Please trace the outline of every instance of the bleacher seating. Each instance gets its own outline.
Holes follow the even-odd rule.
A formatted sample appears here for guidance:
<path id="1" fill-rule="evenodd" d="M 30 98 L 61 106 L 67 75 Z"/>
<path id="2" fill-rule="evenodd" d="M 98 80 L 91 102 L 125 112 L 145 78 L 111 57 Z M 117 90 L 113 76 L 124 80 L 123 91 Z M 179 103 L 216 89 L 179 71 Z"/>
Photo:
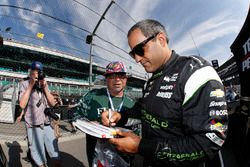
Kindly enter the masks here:
<path id="1" fill-rule="evenodd" d="M 4 81 L 0 81 L 0 86 L 5 86 L 11 83 L 9 82 L 11 81 L 7 81 L 3 80 Z"/>

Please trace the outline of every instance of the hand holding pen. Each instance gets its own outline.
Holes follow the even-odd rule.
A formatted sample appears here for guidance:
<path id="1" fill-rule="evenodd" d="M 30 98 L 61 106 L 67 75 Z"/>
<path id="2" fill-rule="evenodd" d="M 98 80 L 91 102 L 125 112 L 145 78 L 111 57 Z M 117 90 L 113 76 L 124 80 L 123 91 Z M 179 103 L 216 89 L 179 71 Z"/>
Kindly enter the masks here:
<path id="1" fill-rule="evenodd" d="M 108 115 L 109 123 L 109 127 L 113 126 L 110 124 L 112 124 L 110 120 L 111 120 L 112 114 L 112 113 L 111 109 L 108 109 Z"/>
<path id="2" fill-rule="evenodd" d="M 121 115 L 120 113 L 116 111 L 112 111 L 110 108 L 107 112 L 107 110 L 103 112 L 102 113 L 102 124 L 106 126 L 116 126 L 116 123 L 121 119 Z"/>

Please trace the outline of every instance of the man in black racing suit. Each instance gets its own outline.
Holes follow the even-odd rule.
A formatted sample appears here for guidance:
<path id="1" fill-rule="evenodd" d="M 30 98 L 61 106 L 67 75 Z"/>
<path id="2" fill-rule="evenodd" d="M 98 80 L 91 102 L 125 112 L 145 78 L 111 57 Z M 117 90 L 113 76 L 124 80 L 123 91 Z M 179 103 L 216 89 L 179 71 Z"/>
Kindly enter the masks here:
<path id="1" fill-rule="evenodd" d="M 224 88 L 220 79 L 217 73 L 209 64 L 209 63 L 200 57 L 193 56 L 187 57 L 183 57 L 170 50 L 167 46 L 168 42 L 164 27 L 158 22 L 154 20 L 143 20 L 132 27 L 128 34 L 129 43 L 132 50 L 130 54 L 136 61 L 141 63 L 147 72 L 154 73 L 147 83 L 143 93 L 143 98 L 136 104 L 134 108 L 120 114 L 115 112 L 110 120 L 108 120 L 107 111 L 102 114 L 103 124 L 108 125 L 109 123 L 121 125 L 125 123 L 129 117 L 141 118 L 142 122 L 142 137 L 136 136 L 135 134 L 127 132 L 117 132 L 122 137 L 109 140 L 116 146 L 118 150 L 129 153 L 138 153 L 144 157 L 144 166 L 203 166 L 209 163 L 219 151 L 225 140 L 226 136 L 228 117 Z M 164 55 L 158 61 L 154 56 L 162 56 L 162 52 Z M 148 54 L 154 49 L 154 55 Z M 163 51 L 156 52 L 155 48 Z"/>

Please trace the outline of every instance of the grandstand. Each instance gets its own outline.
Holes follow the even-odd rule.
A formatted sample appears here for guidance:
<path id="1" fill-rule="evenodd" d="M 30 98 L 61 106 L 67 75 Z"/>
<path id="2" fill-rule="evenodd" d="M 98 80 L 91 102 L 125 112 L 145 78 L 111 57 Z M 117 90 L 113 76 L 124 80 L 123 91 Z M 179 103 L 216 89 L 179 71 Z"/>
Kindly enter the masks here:
<path id="1" fill-rule="evenodd" d="M 32 61 L 39 61 L 43 63 L 46 76 L 50 90 L 57 92 L 61 95 L 63 99 L 78 99 L 88 91 L 90 87 L 101 87 L 106 86 L 103 81 L 94 82 L 94 85 L 89 85 L 89 61 L 85 60 L 81 58 L 58 51 L 43 47 L 15 41 L 10 39 L 6 40 L 4 39 L 0 48 L 0 74 L 1 114 L 2 114 L 0 122 L 4 122 L 13 123 L 15 117 L 16 111 L 15 107 L 16 105 L 18 83 L 28 75 L 28 69 Z M 146 78 L 130 74 L 128 81 L 127 95 L 133 98 L 139 98 L 141 95 L 141 89 L 143 86 Z M 93 63 L 93 81 L 97 81 L 96 77 L 103 74 L 106 69 L 95 63 Z M 4 117 L 8 114 L 8 118 Z"/>
<path id="2" fill-rule="evenodd" d="M 105 72 L 105 65 L 112 61 L 123 61 L 128 68 L 130 77 L 128 78 L 126 94 L 133 98 L 140 98 L 142 93 L 142 88 L 148 76 L 142 67 L 128 56 L 128 50 L 126 33 L 130 26 L 136 22 L 121 6 L 118 1 L 108 1 L 86 4 L 75 1 L 73 2 L 52 1 L 35 3 L 32 1 L 26 2 L 21 5 L 17 2 L 11 1 L 1 3 L 0 16 L 2 20 L 0 30 L 0 95 L 6 96 L 6 94 L 17 96 L 18 90 L 14 92 L 13 88 L 18 89 L 18 83 L 28 75 L 28 69 L 32 61 L 39 61 L 43 63 L 46 76 L 50 90 L 59 93 L 64 100 L 69 102 L 72 99 L 77 99 L 86 93 L 90 88 L 94 87 L 98 88 L 106 85 L 103 77 L 99 77 Z M 56 6 L 52 3 L 59 5 L 66 5 L 69 11 L 66 17 L 65 10 L 61 13 L 54 12 L 58 10 L 47 10 L 47 6 L 52 7 Z M 114 11 L 128 20 L 121 25 L 120 19 L 114 19 L 113 15 Z M 15 98 L 0 98 L 0 102 L 8 101 L 9 106 L 17 103 Z M 10 117 L 14 116 L 15 108 L 7 109 L 5 106 L 3 110 L 12 110 Z M 43 11 L 37 11 L 37 5 L 42 7 Z M 91 41 L 87 42 L 87 37 L 91 37 Z M 77 18 L 77 22 L 74 21 L 73 18 Z M 10 88 L 13 90 L 4 90 Z M 4 113 L 0 107 L 1 113 Z"/>
<path id="3" fill-rule="evenodd" d="M 49 86 L 51 90 L 58 91 L 65 95 L 81 95 L 86 91 L 89 86 L 97 86 L 95 85 L 89 85 L 88 81 L 89 79 L 89 63 L 87 60 L 55 50 L 39 46 L 37 46 L 25 43 L 21 43 L 13 40 L 3 40 L 3 45 L 0 49 L 0 71 L 1 81 L 7 82 L 8 81 L 13 82 L 11 81 L 18 82 L 23 78 L 27 77 L 28 72 L 27 70 L 32 61 L 41 61 L 44 65 L 44 70 L 47 76 L 47 81 L 49 82 Z M 146 78 L 134 75 L 130 75 L 132 76 L 128 80 L 128 86 L 132 88 L 142 88 Z M 102 67 L 95 63 L 93 63 L 93 73 L 92 80 L 95 81 L 97 75 L 101 75 L 105 72 L 105 68 Z"/>

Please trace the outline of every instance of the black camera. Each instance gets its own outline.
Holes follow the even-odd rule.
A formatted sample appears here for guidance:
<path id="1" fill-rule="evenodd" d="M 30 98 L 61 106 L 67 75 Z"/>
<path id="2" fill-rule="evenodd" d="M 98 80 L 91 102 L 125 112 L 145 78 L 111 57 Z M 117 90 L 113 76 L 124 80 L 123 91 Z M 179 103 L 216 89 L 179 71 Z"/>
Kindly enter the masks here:
<path id="1" fill-rule="evenodd" d="M 39 71 L 38 73 L 38 77 L 37 80 L 38 80 L 35 84 L 34 89 L 36 89 L 38 91 L 42 91 L 42 87 L 41 89 L 40 85 L 38 81 L 43 80 L 45 77 L 46 76 L 44 72 L 43 71 Z"/>
<path id="2" fill-rule="evenodd" d="M 43 80 L 45 77 L 46 76 L 44 72 L 43 71 L 39 71 L 38 74 L 38 81 L 41 80 Z"/>
<path id="3" fill-rule="evenodd" d="M 59 121 L 59 116 L 55 114 L 55 113 L 53 109 L 54 108 L 45 108 L 44 112 L 45 114 L 46 115 L 53 119 L 57 121 L 58 119 Z"/>

